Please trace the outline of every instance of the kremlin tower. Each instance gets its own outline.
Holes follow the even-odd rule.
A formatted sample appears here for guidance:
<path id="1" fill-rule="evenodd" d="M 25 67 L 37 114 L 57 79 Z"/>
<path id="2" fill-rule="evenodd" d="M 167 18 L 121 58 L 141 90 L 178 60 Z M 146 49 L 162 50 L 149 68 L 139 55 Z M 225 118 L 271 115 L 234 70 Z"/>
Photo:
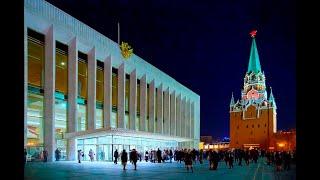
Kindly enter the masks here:
<path id="1" fill-rule="evenodd" d="M 255 39 L 257 30 L 251 32 L 252 41 L 248 69 L 245 74 L 243 87 L 241 91 L 241 99 L 236 101 L 235 100 L 232 94 L 230 105 L 230 148 L 237 148 L 258 147 L 266 149 L 270 146 L 270 141 L 273 135 L 277 130 L 276 108 L 277 109 L 271 86 L 270 89 L 269 99 L 268 96 L 265 74 L 261 69 L 260 61 Z"/>

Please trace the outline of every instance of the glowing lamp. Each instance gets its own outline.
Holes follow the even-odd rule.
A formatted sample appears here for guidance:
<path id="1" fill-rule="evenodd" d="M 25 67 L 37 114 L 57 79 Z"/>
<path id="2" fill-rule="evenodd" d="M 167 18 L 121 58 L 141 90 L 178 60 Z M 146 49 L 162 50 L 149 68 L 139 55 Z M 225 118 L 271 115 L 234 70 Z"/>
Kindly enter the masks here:
<path id="1" fill-rule="evenodd" d="M 284 147 L 286 145 L 283 143 L 279 143 L 278 146 L 280 147 Z"/>

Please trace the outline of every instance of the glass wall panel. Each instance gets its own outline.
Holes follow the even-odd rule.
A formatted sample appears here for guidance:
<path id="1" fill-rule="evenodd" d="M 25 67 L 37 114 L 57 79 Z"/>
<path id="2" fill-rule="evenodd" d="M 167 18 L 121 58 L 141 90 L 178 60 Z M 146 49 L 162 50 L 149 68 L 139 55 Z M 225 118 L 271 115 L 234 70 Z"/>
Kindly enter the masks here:
<path id="1" fill-rule="evenodd" d="M 97 102 L 103 103 L 104 97 L 103 91 L 104 83 L 104 73 L 102 68 L 98 66 L 97 67 L 97 74 L 96 78 L 97 76 L 96 83 L 96 98 Z"/>
<path id="2" fill-rule="evenodd" d="M 87 72 L 88 74 L 87 69 L 87 62 L 81 59 L 79 59 L 78 64 L 78 93 L 81 98 L 86 99 L 87 99 Z"/>
<path id="3" fill-rule="evenodd" d="M 111 125 L 115 126 L 114 127 L 114 128 L 118 127 L 117 116 L 117 110 L 118 94 L 118 79 L 117 70 L 115 69 L 113 69 L 112 76 L 112 113 L 113 111 L 112 116 Z"/>
<path id="4" fill-rule="evenodd" d="M 149 104 L 150 102 L 149 103 L 150 99 L 149 95 L 150 97 L 149 88 L 149 84 L 147 84 L 147 94 L 146 92 L 147 96 L 147 108 L 146 123 L 146 131 L 149 131 L 149 122 L 150 124 L 149 119 Z"/>
<path id="5" fill-rule="evenodd" d="M 78 106 L 78 131 L 85 131 L 87 128 L 87 106 L 82 104 L 78 104 L 77 106 Z"/>
<path id="6" fill-rule="evenodd" d="M 43 89 L 44 81 L 44 42 L 34 38 L 30 36 L 28 36 L 28 86 L 32 86 L 37 87 L 41 89 Z"/>
<path id="7" fill-rule="evenodd" d="M 104 128 L 103 127 L 103 109 L 99 108 L 96 108 L 96 129 Z"/>
<path id="8" fill-rule="evenodd" d="M 130 96 L 130 76 L 126 74 L 125 90 L 125 127 L 128 128 L 129 128 L 129 112 Z"/>
<path id="9" fill-rule="evenodd" d="M 62 49 L 64 45 L 58 42 L 56 44 L 57 47 L 56 50 L 56 81 L 55 83 L 56 87 L 56 91 L 60 92 L 66 95 L 67 95 L 68 85 L 68 58 L 67 51 L 62 50 Z M 58 47 L 62 46 L 60 50 Z"/>
<path id="10" fill-rule="evenodd" d="M 27 146 L 28 156 L 30 156 L 32 161 L 33 160 L 40 160 L 41 158 L 41 153 L 43 149 L 44 141 L 44 125 L 43 112 L 44 114 L 43 108 L 44 106 L 43 95 L 33 94 L 35 93 L 28 93 L 28 97 L 27 122 Z"/>

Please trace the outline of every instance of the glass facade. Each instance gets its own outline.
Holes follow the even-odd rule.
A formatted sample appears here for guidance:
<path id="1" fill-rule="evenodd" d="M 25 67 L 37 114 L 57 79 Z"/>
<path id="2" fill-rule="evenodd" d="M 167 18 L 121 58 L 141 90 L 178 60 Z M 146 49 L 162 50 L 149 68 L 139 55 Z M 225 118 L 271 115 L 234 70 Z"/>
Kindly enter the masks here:
<path id="1" fill-rule="evenodd" d="M 118 94 L 118 76 L 117 69 L 112 68 L 112 108 L 111 127 L 116 128 L 118 127 L 117 116 L 117 110 Z"/>
<path id="2" fill-rule="evenodd" d="M 79 59 L 78 60 L 78 109 L 77 114 L 78 112 L 78 116 L 77 125 L 78 123 L 77 130 L 80 131 L 85 131 L 87 128 L 87 89 L 88 83 L 87 85 L 88 77 L 88 72 L 87 55 L 84 54 L 80 52 L 78 52 Z"/>
<path id="3" fill-rule="evenodd" d="M 124 149 L 128 152 L 132 149 L 135 148 L 138 152 L 142 153 L 143 158 L 145 151 L 154 150 L 159 148 L 162 149 L 170 149 L 175 150 L 178 146 L 178 141 L 171 141 L 159 139 L 155 139 L 138 137 L 125 136 L 113 135 L 108 135 L 106 136 L 102 136 L 93 138 L 81 139 L 77 139 L 76 144 L 77 142 L 77 150 L 81 150 L 84 152 L 84 156 L 82 160 L 90 160 L 88 154 L 91 148 L 95 155 L 95 160 L 102 161 L 113 161 L 113 152 L 117 149 L 119 153 Z"/>
<path id="4" fill-rule="evenodd" d="M 43 149 L 44 143 L 44 69 L 44 65 L 45 61 L 44 56 L 44 37 L 43 35 L 29 29 L 28 30 L 28 81 L 27 104 L 27 150 L 28 154 L 32 160 L 41 160 L 41 153 Z"/>
<path id="5" fill-rule="evenodd" d="M 104 93 L 104 78 L 103 63 L 99 61 L 97 61 L 96 81 L 96 129 L 103 128 L 103 111 Z"/>
<path id="6" fill-rule="evenodd" d="M 140 128 L 140 81 L 141 80 L 137 79 L 137 100 L 136 98 L 137 102 L 137 109 L 136 124 L 136 130 L 139 130 Z"/>
<path id="7" fill-rule="evenodd" d="M 127 73 L 126 75 L 125 88 L 125 126 L 128 130 L 129 128 L 129 114 L 130 98 L 130 77 Z"/>

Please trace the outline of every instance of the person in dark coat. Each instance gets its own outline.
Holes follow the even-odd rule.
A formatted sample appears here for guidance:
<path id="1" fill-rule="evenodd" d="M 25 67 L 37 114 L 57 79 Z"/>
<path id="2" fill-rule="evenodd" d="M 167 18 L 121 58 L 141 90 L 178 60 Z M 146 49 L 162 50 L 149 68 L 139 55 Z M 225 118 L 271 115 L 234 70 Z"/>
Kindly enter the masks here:
<path id="1" fill-rule="evenodd" d="M 145 161 L 148 162 L 149 154 L 147 150 L 145 153 Z"/>
<path id="2" fill-rule="evenodd" d="M 249 165 L 249 159 L 250 157 L 248 149 L 245 153 L 244 160 L 245 158 L 246 165 Z"/>
<path id="3" fill-rule="evenodd" d="M 228 157 L 229 163 L 229 169 L 233 168 L 233 158 L 232 151 L 229 155 L 229 159 Z"/>
<path id="4" fill-rule="evenodd" d="M 184 160 L 185 158 L 184 162 L 185 160 L 185 165 L 187 169 L 187 171 L 189 171 L 189 167 L 193 173 L 192 160 L 193 160 L 192 157 L 192 150 L 191 152 L 189 151 L 185 153 L 185 157 Z"/>
<path id="5" fill-rule="evenodd" d="M 162 158 L 161 155 L 162 154 L 160 149 L 158 147 L 157 154 L 158 163 L 161 163 Z"/>
<path id="6" fill-rule="evenodd" d="M 55 150 L 55 155 L 56 161 L 59 161 L 61 152 L 58 148 Z"/>
<path id="7" fill-rule="evenodd" d="M 281 171 L 282 167 L 281 168 L 282 164 L 282 160 L 278 151 L 275 156 L 276 171 Z"/>
<path id="8" fill-rule="evenodd" d="M 242 165 L 243 151 L 240 149 L 239 148 L 238 154 L 238 158 L 239 162 L 238 165 L 241 166 L 242 166 Z"/>
<path id="9" fill-rule="evenodd" d="M 126 149 L 124 149 L 121 154 L 121 161 L 123 166 L 123 170 L 127 170 L 125 168 L 127 164 L 128 158 L 127 152 L 124 150 Z"/>
<path id="10" fill-rule="evenodd" d="M 114 153 L 114 164 L 117 164 L 118 159 L 119 155 L 118 150 L 117 152 L 117 148 Z"/>
<path id="11" fill-rule="evenodd" d="M 134 148 L 130 153 L 130 163 L 131 161 L 134 165 L 134 170 L 136 170 L 138 158 L 138 153 Z"/>
<path id="12" fill-rule="evenodd" d="M 47 162 L 48 152 L 45 148 L 43 151 L 43 162 Z"/>
<path id="13" fill-rule="evenodd" d="M 24 149 L 24 164 L 26 164 L 27 160 L 27 152 L 25 148 Z"/>
<path id="14" fill-rule="evenodd" d="M 201 149 L 199 153 L 199 161 L 201 165 L 203 162 L 203 150 Z"/>

